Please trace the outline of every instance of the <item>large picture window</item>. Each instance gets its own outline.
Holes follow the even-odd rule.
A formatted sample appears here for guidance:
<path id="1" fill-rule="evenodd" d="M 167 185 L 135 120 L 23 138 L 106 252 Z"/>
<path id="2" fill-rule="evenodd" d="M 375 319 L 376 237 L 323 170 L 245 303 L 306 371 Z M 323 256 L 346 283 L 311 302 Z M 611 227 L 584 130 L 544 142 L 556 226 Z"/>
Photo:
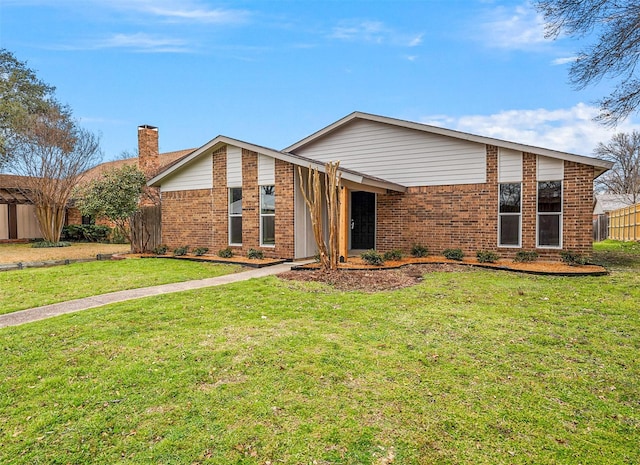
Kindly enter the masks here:
<path id="1" fill-rule="evenodd" d="M 260 186 L 260 229 L 261 245 L 271 246 L 275 245 L 275 185 L 268 185 L 266 186 Z"/>
<path id="2" fill-rule="evenodd" d="M 498 234 L 499 240 L 499 246 L 514 247 L 519 247 L 521 242 L 521 183 L 504 183 L 499 185 L 499 230 Z"/>
<path id="3" fill-rule="evenodd" d="M 537 208 L 537 215 L 538 219 L 537 230 L 537 242 L 539 247 L 561 247 L 562 215 L 562 181 L 544 181 L 538 183 Z"/>
<path id="4" fill-rule="evenodd" d="M 229 188 L 229 245 L 242 245 L 242 188 Z"/>

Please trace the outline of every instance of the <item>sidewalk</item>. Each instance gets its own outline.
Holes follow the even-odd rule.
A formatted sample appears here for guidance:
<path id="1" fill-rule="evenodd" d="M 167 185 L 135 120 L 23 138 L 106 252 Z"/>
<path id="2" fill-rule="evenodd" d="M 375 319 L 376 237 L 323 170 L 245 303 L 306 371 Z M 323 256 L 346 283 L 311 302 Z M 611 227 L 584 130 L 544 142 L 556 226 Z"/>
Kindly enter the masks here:
<path id="1" fill-rule="evenodd" d="M 175 283 L 115 292 L 38 307 L 0 315 L 0 328 L 32 322 L 60 315 L 102 306 L 108 304 L 152 296 L 227 284 L 282 273 L 290 270 L 294 263 L 285 263 L 212 278 Z"/>

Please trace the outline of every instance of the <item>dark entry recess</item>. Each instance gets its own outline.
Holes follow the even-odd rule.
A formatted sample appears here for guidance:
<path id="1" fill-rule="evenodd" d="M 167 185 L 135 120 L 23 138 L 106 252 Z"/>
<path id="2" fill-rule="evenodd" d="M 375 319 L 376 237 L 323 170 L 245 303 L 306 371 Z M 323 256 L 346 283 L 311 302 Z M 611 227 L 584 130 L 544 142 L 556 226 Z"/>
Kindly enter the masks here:
<path id="1" fill-rule="evenodd" d="M 351 249 L 371 249 L 375 248 L 375 194 L 367 192 L 351 192 Z"/>
<path id="2" fill-rule="evenodd" d="M 9 239 L 18 239 L 17 220 L 17 208 L 16 204 L 8 204 L 8 227 Z"/>

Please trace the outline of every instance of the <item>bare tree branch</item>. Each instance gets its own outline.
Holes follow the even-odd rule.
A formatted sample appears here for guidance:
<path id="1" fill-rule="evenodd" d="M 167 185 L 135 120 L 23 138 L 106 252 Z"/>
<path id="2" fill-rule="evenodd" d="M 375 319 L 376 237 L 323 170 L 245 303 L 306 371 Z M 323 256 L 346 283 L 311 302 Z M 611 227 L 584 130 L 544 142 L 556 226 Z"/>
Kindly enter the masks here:
<path id="1" fill-rule="evenodd" d="M 640 201 L 640 132 L 634 130 L 631 134 L 623 133 L 615 134 L 607 144 L 599 143 L 594 152 L 595 156 L 614 162 L 614 167 L 598 178 L 596 182 L 599 189 L 612 194 L 619 194 L 628 196 L 632 203 L 636 203 Z"/>

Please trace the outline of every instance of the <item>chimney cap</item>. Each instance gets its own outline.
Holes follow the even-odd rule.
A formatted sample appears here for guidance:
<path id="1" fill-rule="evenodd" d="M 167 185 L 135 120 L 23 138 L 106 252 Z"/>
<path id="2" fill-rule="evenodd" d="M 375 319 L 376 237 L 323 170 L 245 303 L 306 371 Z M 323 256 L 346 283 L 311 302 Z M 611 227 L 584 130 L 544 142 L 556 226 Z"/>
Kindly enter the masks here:
<path id="1" fill-rule="evenodd" d="M 157 127 L 150 125 L 140 125 L 138 128 L 138 130 L 141 130 L 146 129 L 153 130 L 157 131 L 158 129 Z"/>

